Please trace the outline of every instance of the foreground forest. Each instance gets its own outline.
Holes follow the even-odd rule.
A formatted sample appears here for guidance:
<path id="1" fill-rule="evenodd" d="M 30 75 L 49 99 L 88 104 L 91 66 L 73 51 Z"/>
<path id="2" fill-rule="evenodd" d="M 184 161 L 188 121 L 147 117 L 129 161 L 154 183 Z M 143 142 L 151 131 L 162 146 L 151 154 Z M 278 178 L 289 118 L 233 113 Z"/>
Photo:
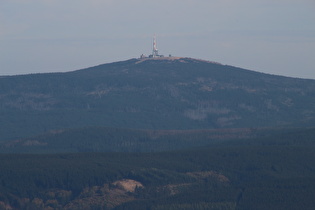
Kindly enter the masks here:
<path id="1" fill-rule="evenodd" d="M 313 197 L 315 193 L 315 144 L 314 139 L 315 129 L 308 128 L 274 134 L 265 137 L 241 139 L 215 143 L 206 147 L 174 151 L 154 153 L 97 153 L 31 154 L 2 154 L 0 165 L 0 209 L 156 209 L 313 209 L 315 205 Z"/>

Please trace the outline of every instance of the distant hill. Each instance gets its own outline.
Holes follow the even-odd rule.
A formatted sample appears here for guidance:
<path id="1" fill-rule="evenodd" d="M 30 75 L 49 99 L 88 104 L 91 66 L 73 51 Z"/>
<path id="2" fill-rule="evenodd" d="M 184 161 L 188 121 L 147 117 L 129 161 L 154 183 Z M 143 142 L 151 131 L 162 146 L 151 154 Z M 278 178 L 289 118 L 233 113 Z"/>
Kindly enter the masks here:
<path id="1" fill-rule="evenodd" d="M 163 59 L 136 59 L 101 65 L 76 71 L 64 73 L 35 74 L 16 76 L 6 76 L 0 78 L 0 141 L 33 136 L 53 130 L 97 126 L 140 129 L 206 129 L 229 128 L 270 127 L 306 127 L 315 125 L 315 80 L 299 79 L 260 73 L 226 65 L 189 58 L 167 58 Z"/>

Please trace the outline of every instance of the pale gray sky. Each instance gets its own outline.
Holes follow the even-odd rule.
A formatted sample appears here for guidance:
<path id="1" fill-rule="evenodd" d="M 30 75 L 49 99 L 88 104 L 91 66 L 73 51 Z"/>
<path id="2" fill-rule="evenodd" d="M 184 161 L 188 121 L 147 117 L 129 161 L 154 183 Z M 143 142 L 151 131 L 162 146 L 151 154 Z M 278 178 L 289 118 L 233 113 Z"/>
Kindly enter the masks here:
<path id="1" fill-rule="evenodd" d="M 289 76 L 315 79 L 315 0 L 163 0 L 156 1 L 147 0 L 0 0 L 0 75 L 9 75 L 33 73 L 58 72 L 70 71 L 101 64 L 138 57 L 143 53 L 150 54 L 152 49 L 152 36 L 157 34 L 159 54 L 189 57 L 219 62 L 261 72 Z"/>

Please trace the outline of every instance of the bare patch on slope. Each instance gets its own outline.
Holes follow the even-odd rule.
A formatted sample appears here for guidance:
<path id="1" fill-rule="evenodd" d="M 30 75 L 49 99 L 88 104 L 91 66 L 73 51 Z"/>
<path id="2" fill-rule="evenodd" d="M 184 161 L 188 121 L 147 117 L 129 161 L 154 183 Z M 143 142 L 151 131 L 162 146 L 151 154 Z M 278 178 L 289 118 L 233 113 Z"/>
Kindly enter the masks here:
<path id="1" fill-rule="evenodd" d="M 135 189 L 138 187 L 143 188 L 144 186 L 139 182 L 134 180 L 128 179 L 123 179 L 125 180 L 120 180 L 113 183 L 113 185 L 128 192 L 135 192 Z"/>

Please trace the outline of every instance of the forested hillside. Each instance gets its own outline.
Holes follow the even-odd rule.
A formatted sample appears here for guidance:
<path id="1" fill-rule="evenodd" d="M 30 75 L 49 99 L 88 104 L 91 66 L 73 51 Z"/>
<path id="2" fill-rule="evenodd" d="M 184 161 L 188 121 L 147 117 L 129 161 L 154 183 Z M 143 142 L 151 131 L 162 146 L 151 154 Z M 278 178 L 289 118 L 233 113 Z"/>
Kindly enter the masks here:
<path id="1" fill-rule="evenodd" d="M 276 209 L 313 209 L 315 204 L 314 198 L 315 190 L 315 154 L 314 129 L 301 129 L 291 132 L 244 140 L 236 140 L 218 143 L 206 147 L 183 150 L 174 152 L 146 153 L 83 153 L 40 155 L 28 154 L 1 154 L 0 171 L 0 208 L 31 209 L 42 209 L 46 208 L 63 209 Z"/>
<path id="2" fill-rule="evenodd" d="M 102 65 L 66 73 L 37 74 L 0 77 L 0 209 L 128 209 L 214 209 L 225 210 L 294 209 L 313 210 L 315 205 L 314 195 L 315 191 L 315 80 L 299 79 L 265 74 L 217 63 L 188 58 L 135 59 Z"/>
<path id="3" fill-rule="evenodd" d="M 97 126 L 144 129 L 201 129 L 288 126 L 295 127 L 312 126 L 315 122 L 315 80 L 309 80 L 284 77 L 265 74 L 225 65 L 187 58 L 167 58 L 163 59 L 135 59 L 114 63 L 106 64 L 82 70 L 64 73 L 38 74 L 4 77 L 0 78 L 0 126 L 1 141 L 38 135 L 51 130 Z"/>
<path id="4" fill-rule="evenodd" d="M 40 153 L 44 154 L 55 153 L 98 152 L 152 152 L 173 151 L 197 147 L 214 145 L 220 143 L 227 143 L 234 144 L 235 141 L 238 144 L 244 140 L 252 138 L 258 139 L 278 135 L 282 135 L 290 132 L 297 139 L 301 139 L 297 136 L 302 135 L 298 129 L 271 128 L 251 129 L 247 128 L 233 129 L 219 129 L 197 130 L 140 130 L 116 128 L 98 127 L 83 128 L 53 131 L 37 136 L 29 138 L 18 139 L 9 141 L 0 142 L 0 153 Z M 272 138 L 273 143 L 278 142 L 278 139 Z M 288 141 L 287 137 L 285 140 Z"/>
<path id="5" fill-rule="evenodd" d="M 77 152 L 154 152 L 175 150 L 214 144 L 218 142 L 222 142 L 233 139 L 244 139 L 252 137 L 264 135 L 271 132 L 284 132 L 282 129 L 223 129 L 201 130 L 142 130 L 126 129 L 99 127 L 88 127 L 84 128 L 52 131 L 35 137 L 0 142 L 0 153 L 54 153 Z"/>

